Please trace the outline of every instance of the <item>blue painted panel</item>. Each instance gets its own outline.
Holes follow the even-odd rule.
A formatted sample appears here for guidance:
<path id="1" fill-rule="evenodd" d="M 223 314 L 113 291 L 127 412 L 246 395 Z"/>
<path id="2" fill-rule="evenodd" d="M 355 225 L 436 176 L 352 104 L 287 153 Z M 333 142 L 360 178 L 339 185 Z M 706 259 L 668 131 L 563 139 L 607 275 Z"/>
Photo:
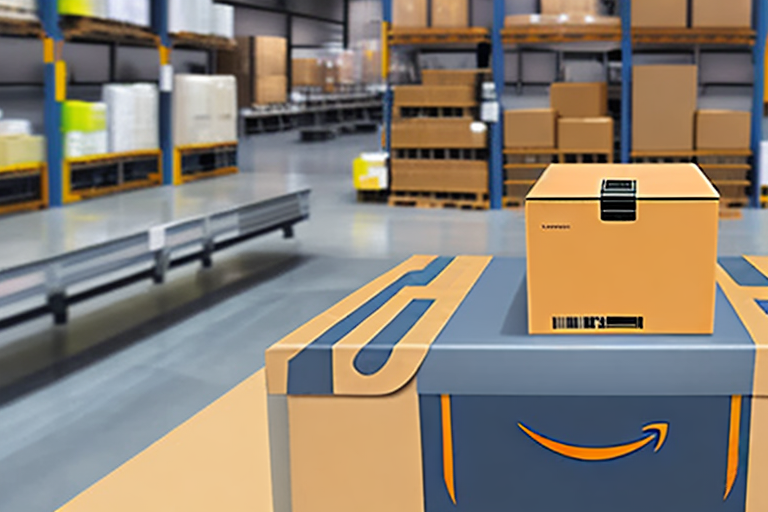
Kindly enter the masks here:
<path id="1" fill-rule="evenodd" d="M 752 206 L 760 208 L 760 193 L 761 171 L 761 143 L 763 139 L 763 118 L 765 97 L 765 63 L 766 41 L 768 34 L 768 6 L 764 0 L 755 0 L 753 9 L 755 18 L 756 39 L 753 51 L 754 73 L 751 142 L 754 163 L 752 177 L 753 188 Z"/>
<path id="2" fill-rule="evenodd" d="M 412 300 L 394 320 L 377 335 L 359 352 L 354 361 L 354 365 L 357 371 L 368 376 L 378 373 L 386 364 L 390 357 L 395 346 L 413 327 L 429 309 L 435 300 Z"/>
<path id="3" fill-rule="evenodd" d="M 743 512 L 745 508 L 748 430 L 742 429 L 740 466 L 735 486 L 727 500 L 723 500 L 725 491 L 730 409 L 730 397 L 504 397 L 466 396 L 452 397 L 452 411 L 456 504 L 452 503 L 446 489 L 443 473 L 440 397 L 421 396 L 421 404 L 426 512 L 496 512 L 504 510 L 532 512 L 575 511 L 604 512 L 692 511 L 701 512 Z M 651 444 L 627 456 L 610 461 L 588 462 L 570 459 L 550 451 L 537 444 L 518 427 L 519 422 L 563 443 L 593 447 L 619 445 L 643 438 L 642 426 L 663 421 L 669 424 L 668 438 L 659 451 Z M 745 401 L 742 413 L 742 426 L 749 425 L 750 403 Z"/>
<path id="4" fill-rule="evenodd" d="M 621 115 L 621 163 L 628 163 L 630 162 L 632 134 L 631 128 L 632 126 L 632 78 L 633 52 L 631 32 L 631 0 L 622 0 L 620 3 L 620 8 L 622 31 L 622 40 L 621 44 L 622 52 L 622 92 Z"/>
<path id="5" fill-rule="evenodd" d="M 333 395 L 332 360 L 331 348 L 356 328 L 404 288 L 410 286 L 426 286 L 444 270 L 454 259 L 442 257 L 435 260 L 422 271 L 411 272 L 403 276 L 320 336 L 289 362 L 288 393 L 292 395 Z"/>
<path id="6" fill-rule="evenodd" d="M 719 263 L 723 268 L 734 280 L 739 286 L 746 287 L 768 287 L 768 276 L 764 275 L 748 261 L 742 257 L 725 257 L 719 259 Z"/>
<path id="7" fill-rule="evenodd" d="M 526 265 L 523 259 L 495 258 L 432 345 L 418 375 L 417 383 L 420 394 L 511 395 L 539 395 L 688 396 L 749 395 L 753 388 L 755 344 L 721 289 L 716 296 L 714 335 L 665 336 L 661 335 L 528 335 Z"/>

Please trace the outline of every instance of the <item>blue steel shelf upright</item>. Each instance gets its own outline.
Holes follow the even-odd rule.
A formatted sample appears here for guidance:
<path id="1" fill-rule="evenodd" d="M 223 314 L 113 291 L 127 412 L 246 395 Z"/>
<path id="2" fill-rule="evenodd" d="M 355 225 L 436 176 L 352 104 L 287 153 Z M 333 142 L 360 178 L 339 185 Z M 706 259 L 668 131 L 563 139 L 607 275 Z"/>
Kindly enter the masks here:
<path id="1" fill-rule="evenodd" d="M 66 95 L 66 73 L 65 64 L 62 58 L 63 43 L 64 39 L 59 23 L 58 4 L 54 1 L 42 1 L 39 8 L 41 20 L 45 34 L 43 43 L 44 47 L 44 115 L 45 132 L 47 147 L 47 158 L 49 186 L 49 204 L 53 207 L 63 206 L 63 139 L 61 130 L 62 116 L 62 105 Z"/>

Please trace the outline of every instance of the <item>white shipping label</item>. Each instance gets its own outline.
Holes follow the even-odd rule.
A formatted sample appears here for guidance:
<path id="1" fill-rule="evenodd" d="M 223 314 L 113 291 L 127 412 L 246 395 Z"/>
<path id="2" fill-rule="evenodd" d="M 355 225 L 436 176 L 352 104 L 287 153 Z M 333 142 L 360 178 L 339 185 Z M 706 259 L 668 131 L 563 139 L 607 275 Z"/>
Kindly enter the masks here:
<path id="1" fill-rule="evenodd" d="M 159 226 L 150 229 L 149 234 L 149 251 L 154 252 L 159 251 L 164 249 L 166 245 L 166 228 L 163 226 Z"/>
<path id="2" fill-rule="evenodd" d="M 388 188 L 388 170 L 386 166 L 378 166 L 374 167 L 369 167 L 368 172 L 369 177 L 374 178 L 378 181 L 379 187 L 380 189 L 384 189 Z"/>
<path id="3" fill-rule="evenodd" d="M 761 186 L 768 186 L 768 141 L 761 142 L 760 175 Z"/>
<path id="4" fill-rule="evenodd" d="M 161 65 L 160 80 L 160 88 L 161 92 L 173 92 L 173 84 L 174 70 L 172 65 Z"/>
<path id="5" fill-rule="evenodd" d="M 481 110 L 481 118 L 483 122 L 490 123 L 498 123 L 500 119 L 500 107 L 498 102 L 483 102 Z"/>

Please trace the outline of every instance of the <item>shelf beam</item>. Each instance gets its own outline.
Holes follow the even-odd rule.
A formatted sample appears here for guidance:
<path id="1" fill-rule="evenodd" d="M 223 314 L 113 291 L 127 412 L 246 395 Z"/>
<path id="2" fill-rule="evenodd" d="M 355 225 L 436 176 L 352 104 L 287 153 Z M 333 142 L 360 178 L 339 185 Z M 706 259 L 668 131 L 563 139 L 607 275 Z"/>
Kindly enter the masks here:
<path id="1" fill-rule="evenodd" d="M 382 76 L 386 86 L 383 101 L 384 106 L 383 119 L 384 132 L 383 150 L 390 154 L 391 150 L 391 129 L 393 105 L 393 93 L 389 75 L 390 61 L 390 51 L 391 53 L 389 33 L 392 26 L 392 0 L 382 0 L 383 15 L 382 32 L 382 49 L 381 53 L 382 61 Z"/>

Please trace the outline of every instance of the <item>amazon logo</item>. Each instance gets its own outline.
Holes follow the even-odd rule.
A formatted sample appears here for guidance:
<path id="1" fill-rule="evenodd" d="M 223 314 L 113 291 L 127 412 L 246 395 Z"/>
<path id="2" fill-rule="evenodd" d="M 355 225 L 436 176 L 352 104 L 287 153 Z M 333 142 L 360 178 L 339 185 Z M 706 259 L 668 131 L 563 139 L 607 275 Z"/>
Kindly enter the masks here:
<path id="1" fill-rule="evenodd" d="M 522 423 L 518 423 L 518 428 L 536 443 L 550 451 L 567 458 L 577 460 L 594 462 L 615 460 L 638 452 L 650 445 L 654 444 L 654 452 L 660 451 L 666 442 L 669 430 L 669 423 L 655 423 L 644 426 L 642 430 L 645 434 L 640 438 L 623 444 L 615 445 L 590 447 L 564 443 L 544 436 L 534 431 Z"/>

